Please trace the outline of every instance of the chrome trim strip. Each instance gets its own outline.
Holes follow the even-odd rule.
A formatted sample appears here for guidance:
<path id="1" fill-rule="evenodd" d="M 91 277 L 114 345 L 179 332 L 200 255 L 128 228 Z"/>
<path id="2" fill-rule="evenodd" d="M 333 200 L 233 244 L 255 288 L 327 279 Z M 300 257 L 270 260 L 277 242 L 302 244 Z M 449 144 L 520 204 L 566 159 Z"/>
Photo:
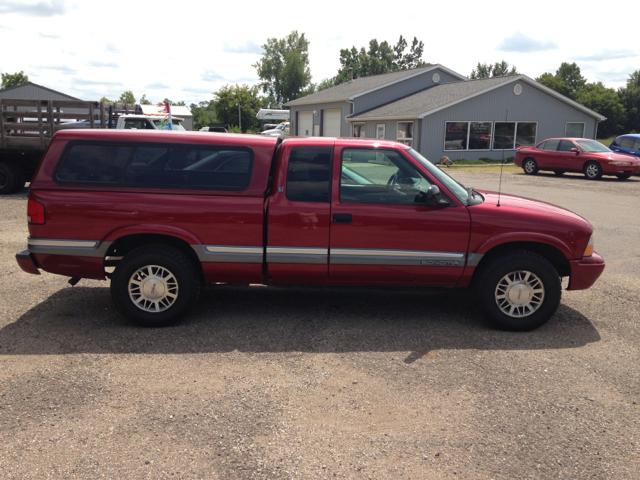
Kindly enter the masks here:
<path id="1" fill-rule="evenodd" d="M 81 257 L 104 258 L 112 242 L 79 240 L 48 239 L 34 238 L 28 238 L 28 251 L 35 254 L 43 254 L 60 255 Z"/>
<path id="2" fill-rule="evenodd" d="M 324 248 L 310 247 L 267 247 L 267 262 L 270 263 L 293 264 L 327 264 L 328 256 L 328 249 Z"/>
<path id="3" fill-rule="evenodd" d="M 263 247 L 256 247 L 234 246 L 223 246 L 209 245 L 205 247 L 208 252 L 215 253 L 237 253 L 258 254 L 262 255 L 263 251 Z"/>
<path id="4" fill-rule="evenodd" d="M 465 262 L 465 254 L 454 252 L 444 252 L 401 250 L 353 249 L 331 249 L 330 256 L 330 264 L 335 265 L 382 265 L 405 266 L 430 266 L 463 267 Z"/>
<path id="5" fill-rule="evenodd" d="M 33 238 L 29 237 L 28 241 L 28 245 L 39 246 L 62 247 L 94 248 L 100 241 L 80 240 L 71 240 L 51 239 Z"/>
<path id="6" fill-rule="evenodd" d="M 191 245 L 200 261 L 204 263 L 244 263 L 261 264 L 263 261 L 263 247 L 249 246 L 236 246 L 214 245 Z"/>
<path id="7" fill-rule="evenodd" d="M 484 255 L 485 254 L 469 253 L 467 256 L 467 266 L 470 267 L 477 267 L 482 259 Z"/>

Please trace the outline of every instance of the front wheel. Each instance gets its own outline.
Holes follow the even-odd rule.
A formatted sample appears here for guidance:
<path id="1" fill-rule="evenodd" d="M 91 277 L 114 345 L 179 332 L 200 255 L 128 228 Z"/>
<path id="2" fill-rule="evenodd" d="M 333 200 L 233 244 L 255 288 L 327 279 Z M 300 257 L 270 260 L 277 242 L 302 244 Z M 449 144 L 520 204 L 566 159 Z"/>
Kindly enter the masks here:
<path id="1" fill-rule="evenodd" d="M 598 162 L 590 161 L 585 165 L 584 170 L 584 174 L 587 179 L 592 180 L 597 180 L 601 178 L 603 173 L 602 172 L 602 168 Z"/>
<path id="2" fill-rule="evenodd" d="M 528 158 L 524 160 L 522 169 L 523 167 L 523 169 L 526 175 L 534 175 L 538 173 L 538 169 L 537 162 L 532 158 Z"/>
<path id="3" fill-rule="evenodd" d="M 617 174 L 616 177 L 621 180 L 626 180 L 630 178 L 631 176 L 631 174 Z"/>
<path id="4" fill-rule="evenodd" d="M 548 321 L 556 311 L 559 305 L 561 296 L 561 283 L 557 272 L 551 263 L 543 257 L 533 252 L 522 251 L 508 254 L 491 260 L 489 264 L 483 266 L 476 284 L 476 292 L 488 320 L 497 328 L 513 331 L 528 331 L 539 327 Z"/>
<path id="5" fill-rule="evenodd" d="M 192 261 L 176 248 L 164 245 L 148 245 L 132 250 L 118 264 L 111 280 L 111 295 L 115 305 L 122 315 L 132 322 L 145 327 L 161 327 L 173 324 L 183 318 L 197 301 L 200 291 L 200 280 L 195 266 Z"/>

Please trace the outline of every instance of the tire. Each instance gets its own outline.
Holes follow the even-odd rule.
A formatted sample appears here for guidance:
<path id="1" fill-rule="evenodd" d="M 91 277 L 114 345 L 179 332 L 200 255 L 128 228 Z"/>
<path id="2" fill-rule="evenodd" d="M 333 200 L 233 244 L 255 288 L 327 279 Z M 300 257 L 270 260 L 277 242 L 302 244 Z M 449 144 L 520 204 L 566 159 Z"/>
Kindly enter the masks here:
<path id="1" fill-rule="evenodd" d="M 475 286 L 476 293 L 487 319 L 497 328 L 512 331 L 530 331 L 546 323 L 555 313 L 559 305 L 561 297 L 561 283 L 558 273 L 548 260 L 536 253 L 525 251 L 518 251 L 494 258 L 487 265 L 483 266 Z M 526 288 L 518 287 L 525 284 Z"/>
<path id="2" fill-rule="evenodd" d="M 145 327 L 162 327 L 174 324 L 183 318 L 196 303 L 200 292 L 201 282 L 195 265 L 184 253 L 174 247 L 159 244 L 144 246 L 134 249 L 119 262 L 111 280 L 111 296 L 116 307 L 125 318 L 138 325 Z"/>
<path id="3" fill-rule="evenodd" d="M 563 171 L 556 170 L 555 172 L 554 170 L 554 174 L 557 176 L 561 176 L 565 174 L 567 172 Z"/>
<path id="4" fill-rule="evenodd" d="M 0 162 L 0 194 L 7 194 L 14 193 L 22 189 L 25 184 L 25 175 L 21 168 L 5 162 Z"/>
<path id="5" fill-rule="evenodd" d="M 616 177 L 621 180 L 625 180 L 629 179 L 632 175 L 633 174 L 616 174 Z"/>
<path id="6" fill-rule="evenodd" d="M 602 176 L 602 168 L 598 162 L 590 161 L 585 164 L 584 169 L 584 174 L 587 179 L 592 180 L 599 180 Z"/>
<path id="7" fill-rule="evenodd" d="M 539 170 L 536 162 L 535 159 L 531 158 L 526 158 L 523 162 L 522 167 L 523 169 L 525 174 L 529 175 L 533 175 L 537 174 Z"/>

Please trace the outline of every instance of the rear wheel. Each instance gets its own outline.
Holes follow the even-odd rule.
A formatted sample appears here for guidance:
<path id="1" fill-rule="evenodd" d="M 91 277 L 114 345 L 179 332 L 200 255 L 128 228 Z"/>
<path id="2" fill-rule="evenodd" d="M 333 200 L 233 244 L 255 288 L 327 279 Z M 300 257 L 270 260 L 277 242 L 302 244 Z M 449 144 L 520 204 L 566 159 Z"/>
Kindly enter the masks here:
<path id="1" fill-rule="evenodd" d="M 524 160 L 522 167 L 526 175 L 534 175 L 538 173 L 538 169 L 537 162 L 532 158 L 528 158 Z"/>
<path id="2" fill-rule="evenodd" d="M 173 324 L 183 318 L 197 301 L 200 291 L 200 280 L 195 266 L 192 261 L 176 248 L 164 245 L 148 245 L 132 250 L 118 264 L 111 280 L 111 296 L 117 308 L 128 320 L 145 327 L 161 327 Z"/>
<path id="3" fill-rule="evenodd" d="M 626 180 L 630 178 L 631 176 L 631 174 L 617 174 L 616 177 L 621 180 Z"/>
<path id="4" fill-rule="evenodd" d="M 557 170 L 553 172 L 555 173 L 554 174 L 558 176 L 560 176 L 564 175 L 565 171 Z"/>
<path id="5" fill-rule="evenodd" d="M 0 194 L 5 194 L 14 193 L 21 189 L 25 184 L 25 175 L 21 168 L 5 162 L 0 162 Z"/>
<path id="6" fill-rule="evenodd" d="M 584 167 L 584 174 L 587 179 L 592 180 L 599 180 L 602 176 L 602 169 L 599 163 L 593 161 L 589 161 Z"/>
<path id="7" fill-rule="evenodd" d="M 548 321 L 556 311 L 559 305 L 561 296 L 561 283 L 557 272 L 551 263 L 543 257 L 532 252 L 522 251 L 511 253 L 491 260 L 487 265 L 483 266 L 476 283 L 476 289 L 486 317 L 497 328 L 514 331 L 528 331 L 539 327 Z"/>

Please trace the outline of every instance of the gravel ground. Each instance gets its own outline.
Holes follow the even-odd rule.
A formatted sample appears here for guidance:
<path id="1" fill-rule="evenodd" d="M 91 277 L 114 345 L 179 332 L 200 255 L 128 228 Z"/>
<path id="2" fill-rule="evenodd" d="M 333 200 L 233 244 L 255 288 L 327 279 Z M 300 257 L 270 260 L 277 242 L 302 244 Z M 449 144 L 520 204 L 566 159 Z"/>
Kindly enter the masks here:
<path id="1" fill-rule="evenodd" d="M 472 297 L 465 291 L 390 292 L 384 291 L 212 286 L 205 289 L 193 315 L 176 327 L 154 330 L 136 328 L 126 323 L 111 304 L 107 283 L 83 280 L 74 288 L 56 275 L 28 276 L 18 268 L 13 255 L 26 246 L 26 193 L 0 197 L 0 474 L 1 479 L 249 479 L 306 479 L 325 478 L 386 479 L 639 478 L 640 466 L 640 220 L 640 179 L 588 182 L 578 175 L 529 177 L 511 172 L 503 176 L 502 191 L 540 199 L 567 207 L 588 218 L 598 231 L 596 249 L 608 262 L 603 276 L 589 291 L 563 292 L 562 305 L 550 323 L 531 333 L 510 333 L 491 330 L 479 317 Z M 500 174 L 485 172 L 453 172 L 467 186 L 497 190 Z"/>

